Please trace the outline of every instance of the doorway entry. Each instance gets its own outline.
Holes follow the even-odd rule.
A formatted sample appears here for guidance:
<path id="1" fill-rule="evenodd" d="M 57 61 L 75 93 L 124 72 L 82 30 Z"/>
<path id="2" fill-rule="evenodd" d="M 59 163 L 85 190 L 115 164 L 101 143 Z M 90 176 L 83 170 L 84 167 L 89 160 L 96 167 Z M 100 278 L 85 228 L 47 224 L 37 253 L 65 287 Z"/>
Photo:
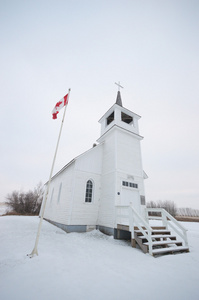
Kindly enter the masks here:
<path id="1" fill-rule="evenodd" d="M 131 188 L 127 188 L 123 187 L 122 189 L 121 198 L 121 205 L 124 206 L 129 206 L 131 202 L 132 204 L 132 205 L 136 211 L 140 214 L 141 213 L 140 200 L 140 196 L 138 190 L 135 190 Z"/>

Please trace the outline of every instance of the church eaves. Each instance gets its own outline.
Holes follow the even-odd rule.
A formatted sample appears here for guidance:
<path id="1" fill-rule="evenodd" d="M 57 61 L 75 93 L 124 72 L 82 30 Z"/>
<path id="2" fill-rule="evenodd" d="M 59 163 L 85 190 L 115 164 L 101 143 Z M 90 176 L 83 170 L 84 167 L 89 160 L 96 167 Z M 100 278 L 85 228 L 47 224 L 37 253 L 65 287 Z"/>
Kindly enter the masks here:
<path id="1" fill-rule="evenodd" d="M 118 91 L 117 95 L 116 104 L 122 107 L 122 103 L 120 91 Z"/>

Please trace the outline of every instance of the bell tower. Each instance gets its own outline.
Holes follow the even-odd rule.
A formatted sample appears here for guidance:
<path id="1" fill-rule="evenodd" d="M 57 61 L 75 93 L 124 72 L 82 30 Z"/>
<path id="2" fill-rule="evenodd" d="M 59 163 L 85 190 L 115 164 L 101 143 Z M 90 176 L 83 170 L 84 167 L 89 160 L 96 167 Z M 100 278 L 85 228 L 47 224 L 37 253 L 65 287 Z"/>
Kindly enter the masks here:
<path id="1" fill-rule="evenodd" d="M 100 124 L 101 122 L 101 136 L 102 136 L 112 128 L 115 126 L 119 126 L 118 127 L 131 132 L 135 134 L 139 135 L 138 122 L 140 118 L 140 116 L 123 107 L 122 105 L 122 101 L 120 91 L 118 91 L 117 95 L 116 102 L 103 116 L 99 121 Z"/>
<path id="2" fill-rule="evenodd" d="M 143 170 L 142 163 L 141 150 L 140 141 L 144 138 L 139 135 L 138 121 L 141 117 L 135 113 L 123 107 L 120 90 L 119 92 L 118 90 L 115 104 L 105 113 L 99 121 L 101 125 L 101 135 L 97 142 L 102 143 L 103 147 L 101 190 L 101 202 L 102 210 L 99 219 L 103 220 L 107 218 L 107 220 L 111 210 L 118 206 L 128 206 L 131 202 L 140 215 L 143 215 L 145 204 L 144 179 L 147 178 Z M 111 227 L 115 226 L 116 219 L 112 221 Z"/>

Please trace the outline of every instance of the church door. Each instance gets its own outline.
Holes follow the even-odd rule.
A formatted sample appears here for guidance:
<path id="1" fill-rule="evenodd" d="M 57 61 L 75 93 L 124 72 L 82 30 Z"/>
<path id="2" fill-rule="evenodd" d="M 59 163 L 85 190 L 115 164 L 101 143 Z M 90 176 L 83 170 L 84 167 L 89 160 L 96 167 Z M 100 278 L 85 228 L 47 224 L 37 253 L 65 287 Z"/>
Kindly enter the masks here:
<path id="1" fill-rule="evenodd" d="M 118 212 L 120 216 L 117 221 L 118 221 L 119 224 L 128 225 L 129 225 L 129 205 L 131 204 L 134 208 L 140 215 L 141 211 L 140 204 L 140 199 L 139 192 L 136 190 L 131 188 L 127 188 L 123 187 L 121 191 L 121 207 L 118 207 Z"/>
<path id="2" fill-rule="evenodd" d="M 122 188 L 121 203 L 122 206 L 129 206 L 132 202 L 132 205 L 136 211 L 140 214 L 141 213 L 140 204 L 140 199 L 139 192 L 136 190 L 129 188 Z"/>

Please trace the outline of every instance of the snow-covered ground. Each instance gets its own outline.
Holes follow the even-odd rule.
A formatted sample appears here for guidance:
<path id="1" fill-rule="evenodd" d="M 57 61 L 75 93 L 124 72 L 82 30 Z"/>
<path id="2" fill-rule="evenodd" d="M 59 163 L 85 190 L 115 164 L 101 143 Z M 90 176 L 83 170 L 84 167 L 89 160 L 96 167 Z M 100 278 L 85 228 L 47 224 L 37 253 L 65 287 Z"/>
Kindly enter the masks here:
<path id="1" fill-rule="evenodd" d="M 131 248 L 129 242 L 115 240 L 111 237 L 104 235 L 97 230 L 87 233 L 72 233 L 68 234 L 47 222 L 43 222 L 39 245 L 39 256 L 30 259 L 27 255 L 32 251 L 34 244 L 39 221 L 38 217 L 12 216 L 0 217 L 0 299 L 5 300 L 53 300 L 57 299 L 78 300 L 125 300 L 166 299 L 199 300 L 199 223 L 182 223 L 189 230 L 188 235 L 190 247 L 190 253 L 171 255 L 154 258 L 138 249 Z"/>

